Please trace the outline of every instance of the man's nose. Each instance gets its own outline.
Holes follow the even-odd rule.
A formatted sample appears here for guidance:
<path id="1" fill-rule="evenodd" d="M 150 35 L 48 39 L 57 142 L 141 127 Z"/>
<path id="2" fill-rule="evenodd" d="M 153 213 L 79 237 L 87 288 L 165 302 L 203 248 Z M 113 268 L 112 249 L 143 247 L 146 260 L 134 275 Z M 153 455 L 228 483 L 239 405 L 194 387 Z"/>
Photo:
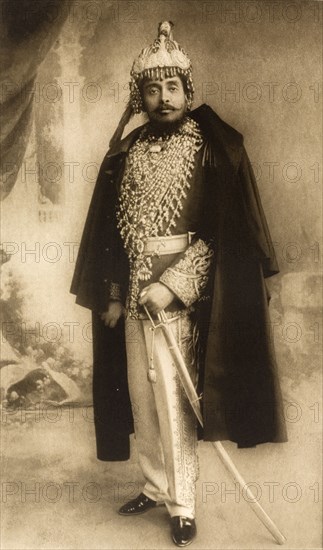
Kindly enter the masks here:
<path id="1" fill-rule="evenodd" d="M 170 95 L 168 90 L 166 88 L 161 90 L 160 99 L 161 103 L 169 103 L 170 99 Z"/>

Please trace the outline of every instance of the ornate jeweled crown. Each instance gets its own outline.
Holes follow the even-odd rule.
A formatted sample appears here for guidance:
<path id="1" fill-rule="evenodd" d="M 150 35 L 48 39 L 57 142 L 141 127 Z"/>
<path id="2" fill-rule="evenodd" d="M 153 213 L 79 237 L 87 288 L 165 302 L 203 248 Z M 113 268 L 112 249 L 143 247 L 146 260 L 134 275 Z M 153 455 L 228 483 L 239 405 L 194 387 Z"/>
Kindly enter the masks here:
<path id="1" fill-rule="evenodd" d="M 152 44 L 146 48 L 144 48 L 134 62 L 131 70 L 130 93 L 130 99 L 134 113 L 140 113 L 143 109 L 142 99 L 138 85 L 143 78 L 149 78 L 153 79 L 168 78 L 177 75 L 185 77 L 188 100 L 188 108 L 190 108 L 193 99 L 194 89 L 192 78 L 192 67 L 191 62 L 186 53 L 174 39 L 172 33 L 173 23 L 169 21 L 159 22 L 158 31 L 158 36 Z"/>

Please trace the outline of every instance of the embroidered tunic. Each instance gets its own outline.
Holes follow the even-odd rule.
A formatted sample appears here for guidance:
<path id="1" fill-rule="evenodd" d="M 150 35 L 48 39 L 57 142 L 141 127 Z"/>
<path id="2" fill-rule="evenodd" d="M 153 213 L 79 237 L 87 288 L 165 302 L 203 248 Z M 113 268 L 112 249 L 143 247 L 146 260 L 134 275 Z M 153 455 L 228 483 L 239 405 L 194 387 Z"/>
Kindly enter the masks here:
<path id="1" fill-rule="evenodd" d="M 197 231 L 202 214 L 202 173 L 201 168 L 205 145 L 201 132 L 197 123 L 186 116 L 176 132 L 158 138 L 152 133 L 149 123 L 144 127 L 138 139 L 129 151 L 126 167 L 121 185 L 117 213 L 118 227 L 130 264 L 130 280 L 126 308 L 128 316 L 135 319 L 144 317 L 142 308 L 138 304 L 139 294 L 144 287 L 154 282 L 160 281 L 171 289 L 177 298 L 166 310 L 170 312 L 177 312 L 189 307 L 200 298 L 207 282 L 207 276 L 213 254 L 212 248 L 201 239 L 193 239 L 184 252 L 173 254 L 145 253 L 145 247 L 149 238 L 188 234 L 193 234 Z M 117 280 L 111 284 L 110 297 L 116 299 L 120 297 L 120 290 Z"/>

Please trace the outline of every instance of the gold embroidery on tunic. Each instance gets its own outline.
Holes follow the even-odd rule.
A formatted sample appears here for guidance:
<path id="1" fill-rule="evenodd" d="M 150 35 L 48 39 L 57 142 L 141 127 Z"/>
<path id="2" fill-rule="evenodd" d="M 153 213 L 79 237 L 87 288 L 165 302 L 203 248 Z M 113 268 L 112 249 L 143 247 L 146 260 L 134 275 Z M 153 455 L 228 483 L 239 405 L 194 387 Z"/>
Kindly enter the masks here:
<path id="1" fill-rule="evenodd" d="M 110 299 L 112 300 L 116 300 L 120 301 L 121 299 L 121 289 L 120 284 L 112 282 L 111 281 L 110 288 Z"/>
<path id="2" fill-rule="evenodd" d="M 200 298 L 202 292 L 206 286 L 208 278 L 208 274 L 212 259 L 214 254 L 212 249 L 202 239 L 198 239 L 195 243 L 191 245 L 186 251 L 183 258 L 173 267 L 167 268 L 161 276 L 159 280 L 172 290 L 184 304 L 187 307 L 193 304 L 196 300 Z"/>

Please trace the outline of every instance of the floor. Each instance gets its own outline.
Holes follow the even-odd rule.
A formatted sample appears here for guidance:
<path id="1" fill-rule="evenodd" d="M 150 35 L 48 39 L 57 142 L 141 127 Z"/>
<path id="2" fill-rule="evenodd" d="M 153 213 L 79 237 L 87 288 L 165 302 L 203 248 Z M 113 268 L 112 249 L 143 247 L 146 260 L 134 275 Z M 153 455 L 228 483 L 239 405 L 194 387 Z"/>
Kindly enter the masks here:
<path id="1" fill-rule="evenodd" d="M 31 550 L 46 549 L 174 549 L 169 532 L 169 521 L 165 507 L 161 506 L 142 515 L 131 518 L 119 516 L 116 512 L 120 505 L 140 492 L 142 481 L 136 458 L 135 442 L 132 438 L 132 457 L 130 461 L 109 463 L 96 460 L 92 410 L 79 408 L 37 412 L 24 416 L 18 413 L 3 417 L 1 422 L 2 480 L 1 549 Z M 321 542 L 320 425 L 310 414 L 304 415 L 295 423 L 295 414 L 288 425 L 290 441 L 286 444 L 267 444 L 254 449 L 238 450 L 233 443 L 224 442 L 225 447 L 254 492 L 262 505 L 287 538 L 285 549 L 308 549 L 321 548 Z M 202 441 L 199 445 L 200 477 L 197 488 L 197 520 L 198 536 L 191 546 L 192 549 L 268 549 L 277 547 L 271 535 L 254 514 L 247 503 L 246 494 L 237 490 L 210 443 Z"/>

